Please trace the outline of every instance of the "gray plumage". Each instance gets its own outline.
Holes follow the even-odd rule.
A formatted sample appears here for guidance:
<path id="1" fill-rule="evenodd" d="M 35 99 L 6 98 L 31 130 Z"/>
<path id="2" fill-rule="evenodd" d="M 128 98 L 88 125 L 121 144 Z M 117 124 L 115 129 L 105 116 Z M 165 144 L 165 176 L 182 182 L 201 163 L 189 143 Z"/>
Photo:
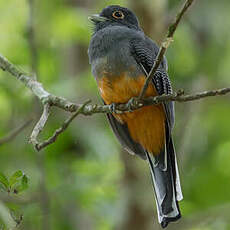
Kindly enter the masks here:
<path id="1" fill-rule="evenodd" d="M 90 62 L 92 66 L 92 72 L 96 79 L 100 79 L 104 72 L 111 75 L 112 78 L 120 75 L 125 72 L 128 77 L 135 78 L 144 74 L 142 67 L 144 67 L 147 73 L 150 71 L 159 50 L 158 46 L 150 39 L 144 35 L 143 31 L 140 29 L 138 21 L 135 15 L 129 9 L 118 6 L 109 6 L 103 9 L 98 20 L 95 16 L 92 20 L 95 24 L 95 30 L 91 40 L 88 53 Z M 173 102 L 166 102 L 163 104 L 166 117 L 165 128 L 166 137 L 165 140 L 165 145 L 158 156 L 154 157 L 152 153 L 147 152 L 142 146 L 131 138 L 127 125 L 118 121 L 111 113 L 107 115 L 111 126 L 115 134 L 122 145 L 128 152 L 139 155 L 143 159 L 148 161 L 154 188 L 158 214 L 158 218 L 159 222 L 163 228 L 167 226 L 169 222 L 179 219 L 181 215 L 179 210 L 178 201 L 182 199 L 182 195 L 177 164 L 176 157 L 171 134 L 174 124 L 174 106 Z M 167 72 L 167 60 L 164 58 L 157 71 L 152 77 L 152 84 L 154 85 L 159 95 L 164 94 L 172 93 L 172 87 Z M 113 13 L 117 11 L 122 12 L 125 18 L 117 19 L 112 17 Z"/>

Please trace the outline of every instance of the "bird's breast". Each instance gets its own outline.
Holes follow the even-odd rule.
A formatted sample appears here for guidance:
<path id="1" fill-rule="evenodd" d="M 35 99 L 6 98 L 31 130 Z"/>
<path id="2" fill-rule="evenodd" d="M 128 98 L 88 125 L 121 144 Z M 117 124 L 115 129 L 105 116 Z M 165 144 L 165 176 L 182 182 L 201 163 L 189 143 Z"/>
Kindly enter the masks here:
<path id="1" fill-rule="evenodd" d="M 131 78 L 135 78 L 142 74 L 142 71 L 140 67 L 136 62 L 136 61 L 131 55 L 128 49 L 126 48 L 121 48 L 116 50 L 116 51 L 112 50 L 105 55 L 101 57 L 96 58 L 92 63 L 92 72 L 95 78 L 98 79 L 102 78 L 102 76 L 107 76 L 108 78 L 112 78 L 114 79 L 118 77 L 119 77 L 125 73 L 126 76 Z"/>
<path id="2" fill-rule="evenodd" d="M 112 114 L 119 122 L 127 125 L 131 136 L 133 140 L 140 144 L 148 151 L 155 155 L 159 154 L 164 147 L 165 133 L 165 117 L 164 110 L 162 105 L 154 105 L 150 106 L 146 106 L 132 112 L 126 112 L 122 114 Z M 132 78 L 125 72 L 119 76 L 113 77 L 105 71 L 101 78 L 98 78 L 97 81 L 99 89 L 101 96 L 106 104 L 117 103 L 125 103 L 129 101 L 132 97 L 137 97 L 140 93 L 143 86 L 146 78 L 143 74 L 138 76 L 139 77 Z M 153 84 L 149 84 L 148 88 L 146 92 L 146 97 L 152 96 L 156 96 L 157 92 Z"/>
<path id="3" fill-rule="evenodd" d="M 104 71 L 101 77 L 96 79 L 98 80 L 97 81 L 101 96 L 102 97 L 106 104 L 117 103 L 126 103 L 130 99 L 133 97 L 137 97 L 140 93 L 143 86 L 145 82 L 146 78 L 143 74 L 137 77 L 129 77 L 130 73 L 125 72 L 121 74 L 119 75 L 121 76 L 114 76 L 109 72 Z M 149 84 L 148 88 L 145 95 L 146 97 L 151 96 L 156 96 L 157 94 L 156 90 L 153 84 Z"/>

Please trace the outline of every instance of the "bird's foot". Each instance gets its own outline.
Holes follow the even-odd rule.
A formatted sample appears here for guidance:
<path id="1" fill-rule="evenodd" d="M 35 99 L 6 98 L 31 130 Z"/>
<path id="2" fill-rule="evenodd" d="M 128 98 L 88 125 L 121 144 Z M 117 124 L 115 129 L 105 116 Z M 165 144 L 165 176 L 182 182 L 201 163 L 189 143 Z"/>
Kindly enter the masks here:
<path id="1" fill-rule="evenodd" d="M 109 105 L 109 108 L 112 113 L 119 114 L 123 113 L 123 111 L 118 110 L 117 107 L 118 104 L 117 103 L 113 103 Z"/>
<path id="2" fill-rule="evenodd" d="M 136 108 L 140 107 L 140 103 L 138 99 L 139 98 L 134 97 L 132 98 L 128 101 L 127 106 L 128 112 L 133 112 L 133 110 L 138 109 Z"/>

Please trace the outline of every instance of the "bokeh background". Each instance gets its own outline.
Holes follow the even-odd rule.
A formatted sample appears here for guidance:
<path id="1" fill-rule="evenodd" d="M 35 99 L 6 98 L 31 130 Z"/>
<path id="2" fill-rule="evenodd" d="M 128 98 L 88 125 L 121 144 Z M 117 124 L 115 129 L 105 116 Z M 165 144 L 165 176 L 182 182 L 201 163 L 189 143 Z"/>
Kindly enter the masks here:
<path id="1" fill-rule="evenodd" d="M 31 117 L 35 120 L 11 142 L 0 145 L 0 172 L 8 176 L 21 169 L 29 178 L 28 189 L 18 194 L 8 194 L 2 189 L 0 193 L 0 230 L 7 229 L 8 221 L 7 215 L 1 215 L 7 210 L 15 220 L 21 222 L 16 229 L 31 230 L 139 230 L 160 229 L 157 220 L 156 210 L 150 176 L 146 162 L 123 151 L 111 131 L 104 114 L 99 114 L 88 117 L 79 116 L 57 141 L 40 153 L 36 153 L 28 142 L 28 138 L 35 123 L 42 111 L 42 106 L 27 88 L 7 73 L 0 71 L 0 140 Z M 168 26 L 183 3 L 178 0 L 48 0 L 0 0 L 0 53 L 23 70 L 36 73 L 39 80 L 49 92 L 79 103 L 91 98 L 94 103 L 101 103 L 95 81 L 92 77 L 87 55 L 87 50 L 93 27 L 87 19 L 90 14 L 97 13 L 108 4 L 120 4 L 131 8 L 137 14 L 145 33 L 159 43 L 164 36 Z M 174 136 L 180 169 L 184 196 L 184 200 L 180 203 L 183 219 L 169 226 L 168 230 L 230 230 L 230 96 L 223 96 L 185 103 L 176 103 L 176 121 Z M 170 75 L 174 89 L 183 89 L 188 93 L 230 86 L 230 1 L 196 0 L 177 30 L 174 41 L 167 52 Z M 40 139 L 47 138 L 68 117 L 68 113 L 54 108 L 48 123 Z"/>

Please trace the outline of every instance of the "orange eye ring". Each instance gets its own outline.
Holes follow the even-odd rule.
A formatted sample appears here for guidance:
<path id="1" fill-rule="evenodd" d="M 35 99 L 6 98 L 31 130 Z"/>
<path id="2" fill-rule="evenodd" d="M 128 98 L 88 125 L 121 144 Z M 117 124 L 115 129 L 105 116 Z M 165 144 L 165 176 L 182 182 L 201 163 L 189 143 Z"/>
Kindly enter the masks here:
<path id="1" fill-rule="evenodd" d="M 114 11 L 112 15 L 114 18 L 119 19 L 123 19 L 124 17 L 124 15 L 122 11 Z"/>

